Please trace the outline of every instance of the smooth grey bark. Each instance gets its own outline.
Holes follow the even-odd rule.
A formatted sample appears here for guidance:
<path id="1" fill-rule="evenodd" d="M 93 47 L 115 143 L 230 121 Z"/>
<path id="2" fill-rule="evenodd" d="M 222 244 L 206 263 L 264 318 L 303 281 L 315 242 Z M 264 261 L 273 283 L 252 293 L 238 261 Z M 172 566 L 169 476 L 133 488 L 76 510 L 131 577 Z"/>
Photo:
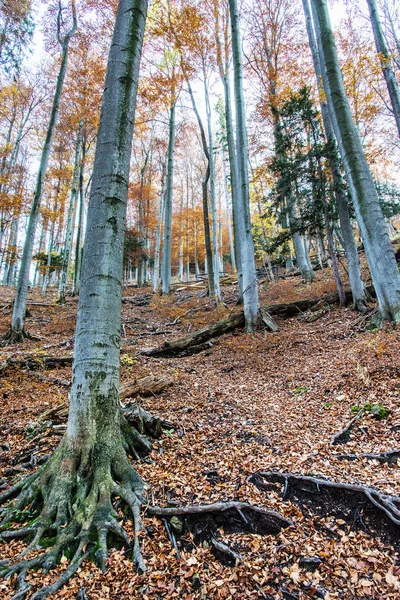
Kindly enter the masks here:
<path id="1" fill-rule="evenodd" d="M 10 233 L 8 245 L 8 253 L 5 264 L 4 269 L 2 286 L 8 286 L 13 284 L 13 276 L 15 271 L 17 259 L 18 228 L 19 222 L 19 214 L 13 218 L 10 229 Z"/>
<path id="2" fill-rule="evenodd" d="M 310 256 L 310 246 L 308 242 L 307 236 L 305 233 L 303 236 L 304 248 L 306 260 L 308 267 L 310 271 L 313 271 L 313 268 Z"/>
<path id="3" fill-rule="evenodd" d="M 164 207 L 164 224 L 163 247 L 161 272 L 162 288 L 162 294 L 170 294 L 171 278 L 171 263 L 172 241 L 172 209 L 173 191 L 174 169 L 175 136 L 176 128 L 176 99 L 173 99 L 170 106 L 169 129 L 169 137 L 167 161 L 167 174 L 166 189 Z"/>
<path id="4" fill-rule="evenodd" d="M 204 128 L 201 118 L 198 111 L 191 86 L 188 77 L 186 80 L 193 109 L 199 127 L 203 150 L 207 163 L 206 172 L 202 182 L 202 197 L 203 211 L 204 231 L 205 241 L 206 259 L 205 270 L 208 276 L 208 284 L 209 294 L 211 298 L 215 298 L 215 279 L 213 255 L 211 240 L 209 217 L 208 198 L 208 187 L 210 176 L 210 155 Z"/>
<path id="5" fill-rule="evenodd" d="M 294 248 L 297 266 L 304 281 L 309 282 L 313 281 L 315 276 L 312 268 L 309 264 L 309 256 L 307 261 L 308 249 L 306 253 L 306 247 L 304 241 L 304 237 L 296 229 L 298 216 L 297 215 L 297 208 L 294 199 L 289 199 L 288 215 L 290 226 L 294 229 L 294 233 L 292 235 L 293 246 Z"/>
<path id="6" fill-rule="evenodd" d="M 86 151 L 86 143 L 84 138 L 82 141 L 82 155 L 80 163 L 79 184 L 79 196 L 78 211 L 77 228 L 75 244 L 75 259 L 73 279 L 73 284 L 72 295 L 75 296 L 79 293 L 83 249 L 81 245 L 83 237 L 83 231 L 84 209 L 85 202 L 84 179 L 84 174 Z"/>
<path id="7" fill-rule="evenodd" d="M 11 328 L 8 336 L 10 341 L 23 341 L 24 335 L 24 326 L 26 309 L 27 293 L 29 282 L 29 275 L 32 258 L 35 234 L 40 211 L 40 207 L 48 164 L 57 123 L 61 98 L 68 61 L 69 43 L 77 29 L 77 21 L 75 7 L 76 3 L 72 2 L 73 22 L 71 30 L 61 40 L 60 33 L 60 23 L 61 15 L 59 10 L 58 19 L 58 40 L 62 49 L 62 57 L 49 122 L 46 133 L 45 141 L 43 146 L 33 201 L 29 217 L 28 224 L 20 267 L 13 312 Z"/>
<path id="8" fill-rule="evenodd" d="M 374 183 L 363 150 L 360 138 L 352 118 L 350 107 L 346 94 L 341 73 L 326 0 L 311 0 L 314 24 L 321 61 L 324 88 L 333 125 L 344 165 L 358 222 L 367 256 L 378 301 L 381 318 L 395 322 L 400 322 L 400 279 L 399 272 Z"/>
<path id="9" fill-rule="evenodd" d="M 89 205 L 82 276 L 75 341 L 69 414 L 66 432 L 51 458 L 34 473 L 10 488 L 1 501 L 11 498 L 11 503 L 2 512 L 6 518 L 1 523 L 14 524 L 16 505 L 25 511 L 26 522 L 31 519 L 28 507 L 37 509 L 32 541 L 27 551 L 40 547 L 40 541 L 48 532 L 55 536 L 46 552 L 40 554 L 39 560 L 14 562 L 12 568 L 17 570 L 19 588 L 13 598 L 24 598 L 31 588 L 24 579 L 28 569 L 41 565 L 46 572 L 53 569 L 64 554 L 71 557 L 69 565 L 51 586 L 44 585 L 30 597 L 43 599 L 59 590 L 76 572 L 85 558 L 90 557 L 105 571 L 108 554 L 108 543 L 115 535 L 127 545 L 140 572 L 147 570 L 141 555 L 138 535 L 141 528 L 140 517 L 143 489 L 142 481 L 132 465 L 131 456 L 138 458 L 138 452 L 150 451 L 151 445 L 137 429 L 130 426 L 121 409 L 119 382 L 123 256 L 130 163 L 139 68 L 148 0 L 120 0 L 109 55 L 96 149 L 92 186 Z M 134 534 L 132 541 L 122 525 L 114 503 L 118 498 L 118 506 L 123 502 L 133 516 Z M 143 417 L 141 424 L 144 430 L 149 431 Z"/>
<path id="10" fill-rule="evenodd" d="M 114 454 L 120 439 L 119 378 L 122 279 L 125 226 L 131 152 L 141 51 L 148 4 L 147 0 L 120 0 L 109 55 L 96 149 L 88 211 L 78 309 L 69 414 L 66 437 L 69 443 L 78 448 L 84 443 L 87 447 L 99 445 L 98 451 Z"/>
<path id="11" fill-rule="evenodd" d="M 343 238 L 344 248 L 348 262 L 348 271 L 350 286 L 353 298 L 353 306 L 361 312 L 366 311 L 366 299 L 364 286 L 361 275 L 360 263 L 356 243 L 354 238 L 349 209 L 346 196 L 344 189 L 344 184 L 337 154 L 337 146 L 327 102 L 321 98 L 320 103 L 321 111 L 326 138 L 331 147 L 331 155 L 329 159 L 329 164 L 332 174 L 335 198 L 338 211 L 341 230 Z M 302 0 L 305 17 L 310 49 L 312 56 L 318 87 L 322 86 L 323 82 L 322 69 L 314 32 L 310 7 L 309 0 Z"/>
<path id="12" fill-rule="evenodd" d="M 391 64 L 391 57 L 388 49 L 386 45 L 384 34 L 377 7 L 376 0 L 366 0 L 368 5 L 375 43 L 376 47 L 381 63 L 382 70 L 387 86 L 399 137 L 400 137 L 400 92 L 399 85 Z"/>
<path id="13" fill-rule="evenodd" d="M 215 9 L 215 30 L 216 52 L 216 59 L 221 81 L 223 85 L 224 95 L 224 112 L 226 132 L 226 139 L 228 152 L 230 175 L 230 187 L 232 207 L 233 232 L 234 242 L 234 256 L 231 260 L 232 267 L 238 272 L 239 292 L 240 300 L 242 296 L 243 291 L 242 287 L 243 279 L 239 274 L 241 271 L 241 252 L 240 245 L 241 241 L 239 229 L 238 214 L 239 206 L 237 164 L 236 150 L 234 132 L 232 112 L 232 105 L 230 83 L 230 62 L 231 58 L 230 54 L 229 37 L 229 15 L 226 11 L 226 19 L 223 29 L 222 42 L 220 35 L 220 21 L 218 8 Z M 227 179 L 226 174 L 224 172 L 225 182 L 225 186 Z"/>
<path id="14" fill-rule="evenodd" d="M 63 253 L 63 261 L 60 275 L 59 290 L 59 303 L 65 303 L 65 296 L 71 263 L 71 259 L 73 243 L 74 221 L 75 223 L 77 201 L 79 186 L 80 167 L 81 155 L 82 135 L 83 121 L 80 120 L 76 144 L 72 185 L 70 196 L 70 201 L 68 209 L 66 230 Z"/>
<path id="15" fill-rule="evenodd" d="M 225 203 L 227 218 L 228 234 L 229 238 L 230 252 L 231 265 L 233 270 L 236 271 L 236 264 L 235 253 L 234 240 L 232 228 L 231 217 L 230 203 L 229 201 L 228 186 L 226 168 L 224 153 L 222 153 L 223 176 Z"/>
<path id="16" fill-rule="evenodd" d="M 165 162 L 163 162 L 162 169 L 161 186 L 161 190 L 157 223 L 157 227 L 155 247 L 154 257 L 153 278 L 152 284 L 153 286 L 153 292 L 155 293 L 159 290 L 160 268 L 160 256 L 162 233 L 162 225 L 164 218 L 164 205 L 165 191 L 166 167 Z"/>
<path id="17" fill-rule="evenodd" d="M 210 174 L 209 182 L 210 186 L 210 202 L 212 222 L 212 238 L 213 242 L 212 247 L 212 253 L 214 280 L 214 296 L 217 301 L 219 301 L 221 296 L 219 276 L 220 268 L 217 215 L 216 200 L 215 177 L 215 165 L 213 143 L 212 118 L 211 109 L 205 71 L 203 68 L 204 82 L 204 87 L 208 136 L 208 158 Z"/>
<path id="18" fill-rule="evenodd" d="M 184 191 L 182 186 L 181 194 L 180 211 L 179 234 L 179 240 L 178 263 L 178 277 L 181 282 L 184 278 L 184 251 L 183 228 L 183 221 L 182 217 L 184 200 Z"/>
<path id="19" fill-rule="evenodd" d="M 238 172 L 238 212 L 239 230 L 241 242 L 241 261 L 244 310 L 247 331 L 251 332 L 256 329 L 258 322 L 258 312 L 259 308 L 257 278 L 254 251 L 254 245 L 251 226 L 249 188 L 248 165 L 247 135 L 245 117 L 245 109 L 243 89 L 243 74 L 241 50 L 241 41 L 239 15 L 237 0 L 229 0 L 234 74 L 234 88 L 236 115 L 236 122 L 237 144 L 236 149 Z"/>

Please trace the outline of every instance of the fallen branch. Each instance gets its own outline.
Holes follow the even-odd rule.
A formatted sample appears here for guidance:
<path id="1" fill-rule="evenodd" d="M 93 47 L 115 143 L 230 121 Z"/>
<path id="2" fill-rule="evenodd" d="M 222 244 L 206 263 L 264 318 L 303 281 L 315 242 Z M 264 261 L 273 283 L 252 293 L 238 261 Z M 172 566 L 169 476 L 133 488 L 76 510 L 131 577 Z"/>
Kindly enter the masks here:
<path id="1" fill-rule="evenodd" d="M 144 397 L 158 394 L 162 391 L 171 386 L 173 382 L 170 378 L 162 376 L 158 377 L 152 375 L 136 380 L 135 378 L 120 385 L 120 399 L 121 401 L 138 396 Z M 63 402 L 41 414 L 36 423 L 40 423 L 50 419 L 55 420 L 62 421 L 66 420 L 68 416 L 69 406 L 69 402 Z M 143 413 L 150 414 L 135 405 L 135 410 L 140 411 L 140 415 L 135 416 L 132 411 L 132 406 L 128 406 L 123 409 L 125 415 L 129 422 L 137 421 L 135 424 L 139 431 L 143 429 L 143 425 L 139 425 L 139 421 L 143 421 Z M 65 380 L 56 380 L 56 378 L 45 378 L 55 380 L 50 382 L 65 386 L 70 386 L 70 382 Z M 160 425 L 164 426 L 163 420 Z M 166 426 L 170 426 L 169 422 Z"/>
<path id="2" fill-rule="evenodd" d="M 364 458 L 370 460 L 376 460 L 382 463 L 386 463 L 391 464 L 397 463 L 397 460 L 400 456 L 400 450 L 391 450 L 384 452 L 379 453 L 341 454 L 336 454 L 332 455 L 334 459 L 343 460 L 347 460 L 352 461 L 356 460 L 360 458 Z"/>
<path id="3" fill-rule="evenodd" d="M 211 541 L 212 545 L 217 552 L 221 553 L 231 561 L 232 561 L 234 566 L 238 566 L 238 565 L 242 564 L 243 560 L 241 555 L 230 548 L 228 545 L 213 537 L 212 536 Z"/>
<path id="4" fill-rule="evenodd" d="M 239 328 L 243 328 L 245 324 L 244 312 L 239 312 L 221 320 L 214 324 L 196 331 L 186 336 L 169 341 L 164 342 L 163 346 L 151 348 L 145 348 L 141 350 L 141 354 L 147 356 L 182 356 L 200 351 L 204 349 L 203 344 L 215 338 Z M 310 300 L 305 300 L 282 304 L 271 305 L 260 308 L 260 315 L 263 322 L 272 332 L 278 329 L 277 325 L 271 315 L 289 318 L 305 312 L 322 303 L 326 305 L 334 304 L 339 302 L 339 298 L 337 294 L 333 294 Z M 352 298 L 352 294 L 349 289 L 346 293 L 346 302 L 350 302 Z"/>
<path id="5" fill-rule="evenodd" d="M 0 364 L 0 373 L 10 367 L 21 367 L 33 370 L 41 368 L 45 368 L 50 369 L 72 365 L 73 359 L 72 355 L 60 357 L 50 356 L 41 356 L 29 355 L 18 359 L 10 358 Z"/>
<path id="6" fill-rule="evenodd" d="M 132 304 L 136 306 L 147 306 L 149 305 L 152 298 L 152 294 L 147 294 L 145 295 L 129 297 L 128 296 L 122 297 L 122 304 L 127 303 Z"/>
<path id="7" fill-rule="evenodd" d="M 360 420 L 364 413 L 364 409 L 361 409 L 340 431 L 334 434 L 331 438 L 330 442 L 330 446 L 347 443 L 349 440 L 351 432 L 356 423 Z"/>
<path id="8" fill-rule="evenodd" d="M 290 473 L 272 472 L 258 472 L 249 477 L 248 481 L 254 484 L 261 489 L 269 489 L 272 487 L 267 485 L 276 483 L 284 485 L 283 494 L 283 498 L 289 499 L 295 498 L 299 499 L 298 495 L 312 496 L 316 495 L 320 496 L 323 492 L 330 493 L 337 493 L 333 503 L 340 501 L 346 503 L 346 497 L 350 506 L 354 506 L 354 500 L 358 498 L 369 503 L 371 508 L 385 514 L 395 525 L 400 526 L 400 497 L 393 496 L 380 492 L 374 488 L 357 484 L 340 483 L 311 476 L 299 475 Z M 323 503 L 325 510 L 327 503 Z"/>
<path id="9" fill-rule="evenodd" d="M 141 354 L 148 356 L 177 356 L 186 354 L 190 349 L 199 351 L 204 349 L 204 344 L 208 342 L 212 339 L 234 330 L 238 327 L 244 327 L 244 313 L 240 312 L 221 320 L 215 324 L 196 331 L 188 335 L 171 341 L 167 341 L 160 347 L 142 349 Z"/>

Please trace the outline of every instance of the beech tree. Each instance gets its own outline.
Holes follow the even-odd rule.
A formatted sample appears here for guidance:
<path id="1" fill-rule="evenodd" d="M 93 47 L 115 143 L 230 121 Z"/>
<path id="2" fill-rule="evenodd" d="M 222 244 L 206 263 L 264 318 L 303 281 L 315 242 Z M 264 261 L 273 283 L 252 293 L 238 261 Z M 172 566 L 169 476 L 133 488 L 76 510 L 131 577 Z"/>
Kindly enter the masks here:
<path id="1" fill-rule="evenodd" d="M 62 58 L 56 86 L 50 118 L 42 151 L 34 196 L 30 213 L 21 262 L 14 305 L 11 327 L 5 338 L 10 343 L 22 342 L 27 335 L 24 329 L 28 284 L 35 236 L 46 174 L 54 137 L 68 61 L 69 44 L 77 29 L 77 20 L 75 0 L 71 0 L 72 26 L 63 36 L 63 8 L 60 0 L 57 18 L 57 38 L 62 50 Z"/>
<path id="2" fill-rule="evenodd" d="M 101 113 L 89 206 L 76 332 L 70 407 L 66 434 L 51 458 L 34 474 L 20 481 L 0 496 L 0 502 L 12 499 L 3 517 L 3 524 L 12 525 L 17 515 L 28 506 L 38 508 L 38 517 L 33 523 L 22 528 L 3 531 L 2 538 L 9 539 L 34 535 L 28 549 L 38 548 L 40 540 L 47 531 L 56 532 L 55 542 L 45 552 L 29 560 L 23 560 L 13 565 L 2 565 L 2 573 L 20 573 L 18 598 L 29 590 L 25 577 L 27 568 L 41 568 L 48 570 L 55 566 L 64 551 L 72 552 L 71 564 L 55 583 L 36 592 L 31 599 L 39 600 L 56 591 L 76 572 L 85 557 L 97 545 L 97 560 L 105 569 L 108 535 L 113 534 L 129 544 L 129 539 L 112 504 L 112 498 L 118 496 L 131 508 L 135 526 L 133 556 L 139 569 L 145 570 L 137 536 L 140 526 L 140 510 L 143 485 L 138 475 L 131 465 L 128 454 L 135 455 L 150 448 L 149 442 L 128 424 L 121 411 L 119 396 L 119 379 L 122 273 L 125 219 L 138 75 L 148 0 L 120 0 L 111 44 Z"/>
<path id="3" fill-rule="evenodd" d="M 345 91 L 326 0 L 311 0 L 314 22 L 322 66 L 323 82 L 330 113 L 350 188 L 358 223 L 364 244 L 378 301 L 381 318 L 395 322 L 400 322 L 400 278 L 393 250 L 372 176 L 365 157 L 359 135 L 352 118 L 349 104 Z"/>
<path id="4" fill-rule="evenodd" d="M 344 183 L 339 162 L 338 152 L 331 119 L 328 107 L 326 100 L 321 93 L 322 79 L 322 70 L 313 27 L 309 0 L 302 0 L 306 23 L 306 27 L 315 73 L 320 94 L 320 104 L 323 123 L 326 138 L 331 148 L 330 157 L 329 161 L 334 185 L 335 198 L 339 215 L 341 231 L 343 238 L 344 247 L 348 262 L 349 280 L 353 298 L 353 306 L 362 312 L 366 310 L 366 302 L 364 286 L 361 276 L 360 264 L 357 247 L 354 238 L 347 199 L 344 190 Z"/>
<path id="5" fill-rule="evenodd" d="M 397 79 L 392 67 L 392 60 L 386 44 L 383 30 L 378 11 L 376 0 L 367 0 L 369 11 L 376 47 L 381 63 L 383 74 L 385 78 L 388 90 L 394 116 L 399 136 L 400 138 L 400 91 Z"/>
<path id="6" fill-rule="evenodd" d="M 258 292 L 253 240 L 250 215 L 248 165 L 247 137 L 243 88 L 243 74 L 241 48 L 241 42 L 238 7 L 236 0 L 229 0 L 231 27 L 233 63 L 234 71 L 234 90 L 236 114 L 236 133 L 237 137 L 236 152 L 238 183 L 238 213 L 239 233 L 241 240 L 241 270 L 242 284 L 244 309 L 247 331 L 251 332 L 257 327 L 258 315 Z"/>

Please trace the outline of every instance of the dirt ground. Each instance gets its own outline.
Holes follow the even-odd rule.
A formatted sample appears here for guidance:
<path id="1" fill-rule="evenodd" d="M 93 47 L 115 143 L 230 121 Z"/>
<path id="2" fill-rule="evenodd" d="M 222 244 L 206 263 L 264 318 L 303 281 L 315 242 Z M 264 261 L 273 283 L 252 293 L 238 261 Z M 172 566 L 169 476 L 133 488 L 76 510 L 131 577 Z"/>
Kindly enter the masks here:
<path id="1" fill-rule="evenodd" d="M 218 560 L 209 541 L 203 536 L 201 519 L 178 538 L 179 561 L 163 521 L 145 514 L 141 548 L 149 571 L 138 576 L 124 548 L 111 551 L 106 574 L 85 561 L 75 578 L 53 597 L 72 600 L 85 587 L 88 600 L 114 600 L 140 597 L 153 600 L 168 598 L 197 599 L 317 599 L 400 599 L 399 530 L 391 521 L 374 513 L 368 501 L 352 502 L 344 496 L 324 496 L 318 501 L 301 495 L 282 498 L 282 488 L 260 489 L 247 479 L 258 471 L 288 472 L 373 487 L 384 493 L 400 496 L 399 465 L 357 456 L 354 460 L 340 460 L 336 455 L 374 453 L 400 449 L 400 371 L 398 330 L 360 331 L 363 321 L 351 310 L 320 306 L 317 321 L 307 322 L 308 315 L 278 321 L 279 331 L 245 335 L 240 330 L 215 340 L 211 348 L 191 357 L 152 358 L 139 355 L 140 348 L 154 346 L 217 320 L 237 310 L 235 286 L 223 287 L 224 303 L 217 309 L 197 291 L 181 290 L 168 298 L 146 297 L 151 289 L 127 288 L 123 294 L 134 301 L 123 303 L 122 381 L 153 374 L 170 376 L 174 385 L 154 397 L 139 399 L 140 405 L 174 424 L 154 444 L 151 455 L 136 465 L 147 486 L 147 501 L 151 505 L 202 504 L 235 499 L 271 508 L 292 520 L 293 525 L 276 534 L 258 535 L 240 527 L 240 519 L 217 523 L 218 538 L 242 556 L 240 564 L 229 566 Z M 33 369 L 3 365 L 1 375 L 2 417 L 0 427 L 0 489 L 28 470 L 30 457 L 50 454 L 63 432 L 53 429 L 51 421 L 39 434 L 34 425 L 41 413 L 67 399 L 68 388 L 45 378 L 70 379 L 71 368 Z M 70 297 L 66 306 L 55 305 L 55 291 L 44 300 L 32 290 L 26 327 L 42 340 L 0 349 L 0 362 L 24 356 L 71 355 L 77 300 Z M 316 284 L 305 286 L 297 277 L 261 285 L 262 305 L 315 297 L 335 291 L 329 272 L 319 272 Z M 367 411 L 354 428 L 346 445 L 330 446 L 331 437 L 351 419 L 353 406 L 363 407 L 366 403 L 382 405 L 389 414 L 380 421 Z M 0 334 L 6 331 L 10 321 L 13 289 L 1 289 L 0 294 Z M 55 574 L 31 573 L 32 586 L 55 580 Z M 18 541 L 2 546 L 1 558 L 12 556 L 22 548 Z M 11 598 L 13 581 L 0 582 L 0 598 Z M 58 347 L 58 343 L 71 339 L 69 344 Z"/>

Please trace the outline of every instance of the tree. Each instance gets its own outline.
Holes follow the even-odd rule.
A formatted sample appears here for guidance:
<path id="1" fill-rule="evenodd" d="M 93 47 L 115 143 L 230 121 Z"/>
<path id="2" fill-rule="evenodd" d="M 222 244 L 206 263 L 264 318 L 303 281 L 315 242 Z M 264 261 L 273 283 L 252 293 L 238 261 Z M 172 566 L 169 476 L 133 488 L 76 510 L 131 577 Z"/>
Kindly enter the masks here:
<path id="1" fill-rule="evenodd" d="M 77 21 L 75 0 L 71 0 L 72 25 L 64 36 L 62 32 L 63 24 L 63 12 L 60 0 L 57 18 L 57 38 L 62 50 L 62 58 L 56 86 L 50 118 L 42 151 L 35 191 L 28 224 L 18 280 L 11 326 L 6 338 L 9 343 L 22 342 L 27 335 L 24 330 L 27 295 L 30 268 L 32 257 L 34 241 L 47 169 L 57 123 L 62 92 L 67 68 L 69 44 L 77 29 Z"/>
<path id="2" fill-rule="evenodd" d="M 0 8 L 0 66 L 8 73 L 13 73 L 18 72 L 21 66 L 22 58 L 24 50 L 32 37 L 34 29 L 34 24 L 31 12 L 32 6 L 31 0 L 2 0 Z"/>
<path id="3" fill-rule="evenodd" d="M 34 535 L 31 547 L 37 547 L 45 531 L 56 531 L 56 541 L 46 552 L 29 561 L 21 560 L 17 565 L 2 567 L 2 571 L 20 572 L 19 585 L 28 590 L 24 577 L 28 567 L 51 569 L 65 550 L 73 551 L 71 562 L 65 573 L 52 585 L 43 588 L 32 597 L 37 600 L 57 591 L 76 571 L 85 557 L 97 546 L 97 557 L 101 566 L 105 568 L 108 535 L 113 534 L 129 544 L 129 537 L 119 523 L 119 518 L 112 504 L 112 498 L 118 496 L 130 507 L 135 524 L 134 559 L 139 569 L 145 570 L 137 536 L 140 526 L 140 510 L 143 485 L 128 459 L 128 451 L 136 457 L 139 451 L 149 450 L 149 442 L 135 430 L 131 429 L 121 412 L 119 397 L 119 379 L 122 273 L 126 205 L 138 76 L 148 0 L 120 0 L 110 50 L 100 121 L 88 215 L 78 312 L 69 417 L 65 436 L 49 461 L 33 475 L 19 482 L 0 496 L 0 502 L 15 497 L 6 510 L 3 522 L 11 524 L 19 512 L 28 506 L 38 508 L 38 517 L 34 523 L 22 529 L 2 533 L 3 539 Z"/>
<path id="4" fill-rule="evenodd" d="M 386 44 L 383 30 L 378 11 L 376 0 L 367 0 L 376 48 L 381 62 L 382 70 L 387 86 L 399 136 L 400 138 L 400 92 L 399 85 L 392 67 L 392 60 Z"/>
<path id="5" fill-rule="evenodd" d="M 353 298 L 353 306 L 362 312 L 366 311 L 366 302 L 364 286 L 361 276 L 360 265 L 357 248 L 353 234 L 348 203 L 344 189 L 344 182 L 342 177 L 332 123 L 326 99 L 321 92 L 322 80 L 322 70 L 313 27 L 311 14 L 309 0 L 302 0 L 306 23 L 306 26 L 315 73 L 320 94 L 320 104 L 323 123 L 326 139 L 330 147 L 329 160 L 334 186 L 335 197 L 338 210 L 343 241 L 348 263 L 349 280 Z"/>
<path id="6" fill-rule="evenodd" d="M 312 0 L 313 18 L 323 70 L 323 82 L 331 118 L 345 168 L 358 223 L 364 244 L 378 301 L 381 318 L 395 322 L 400 322 L 400 277 L 376 190 L 363 150 L 358 132 L 354 125 L 342 78 L 326 0 Z"/>
<path id="7" fill-rule="evenodd" d="M 243 89 L 243 75 L 241 49 L 241 40 L 238 8 L 236 0 L 229 0 L 231 26 L 232 48 L 234 72 L 234 90 L 236 113 L 236 126 L 237 142 L 236 149 L 238 172 L 238 218 L 241 243 L 241 268 L 244 309 L 247 331 L 252 332 L 257 327 L 258 315 L 258 292 L 252 232 L 250 215 L 249 192 L 247 138 Z"/>

